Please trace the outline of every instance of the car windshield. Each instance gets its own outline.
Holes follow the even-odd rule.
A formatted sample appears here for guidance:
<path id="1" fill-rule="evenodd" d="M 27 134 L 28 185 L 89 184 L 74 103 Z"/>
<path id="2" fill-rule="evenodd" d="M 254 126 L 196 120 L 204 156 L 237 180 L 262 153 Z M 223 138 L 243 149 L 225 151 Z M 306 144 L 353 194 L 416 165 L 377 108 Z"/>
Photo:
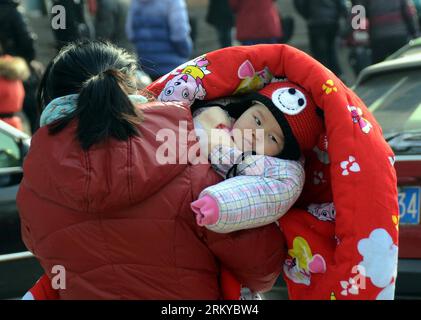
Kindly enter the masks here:
<path id="1" fill-rule="evenodd" d="M 385 136 L 401 132 L 415 131 L 421 129 L 421 69 L 404 70 L 376 75 L 363 82 L 354 89 L 355 91 L 366 104 L 382 127 Z"/>

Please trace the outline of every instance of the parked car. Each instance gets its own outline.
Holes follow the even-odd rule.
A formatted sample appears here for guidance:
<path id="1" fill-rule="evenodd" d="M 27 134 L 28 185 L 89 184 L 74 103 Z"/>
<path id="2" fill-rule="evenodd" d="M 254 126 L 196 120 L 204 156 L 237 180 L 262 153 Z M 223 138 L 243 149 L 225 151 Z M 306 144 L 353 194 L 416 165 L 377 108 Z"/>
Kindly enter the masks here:
<path id="1" fill-rule="evenodd" d="M 389 142 L 396 155 L 395 163 L 398 179 L 400 222 L 399 253 L 399 260 L 397 284 L 397 297 L 421 297 L 421 235 L 420 212 L 421 178 L 421 55 L 403 55 L 404 57 L 392 59 L 369 67 L 362 71 L 353 89 L 361 97 L 382 127 L 385 139 Z"/>
<path id="2" fill-rule="evenodd" d="M 421 37 L 416 39 L 412 40 L 406 45 L 388 57 L 386 60 L 387 61 L 399 58 L 413 55 L 417 55 L 421 54 Z"/>
<path id="3" fill-rule="evenodd" d="M 37 261 L 27 250 L 21 240 L 20 231 L 20 222 L 16 206 L 16 196 L 19 184 L 22 178 L 22 169 L 23 159 L 28 151 L 30 142 L 30 137 L 26 134 L 14 128 L 0 120 L 0 276 L 0 299 L 6 299 L 20 297 L 37 280 L 42 273 L 42 270 Z"/>

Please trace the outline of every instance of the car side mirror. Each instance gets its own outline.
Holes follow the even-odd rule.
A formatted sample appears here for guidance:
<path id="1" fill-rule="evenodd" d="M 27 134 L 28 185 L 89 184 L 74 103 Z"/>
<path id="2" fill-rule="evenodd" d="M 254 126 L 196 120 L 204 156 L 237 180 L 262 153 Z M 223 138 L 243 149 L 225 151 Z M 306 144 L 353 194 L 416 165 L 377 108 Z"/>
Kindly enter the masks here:
<path id="1" fill-rule="evenodd" d="M 23 170 L 22 166 L 24 157 L 28 151 L 28 144 L 25 144 L 23 140 L 8 139 L 6 140 L 4 136 L 1 142 L 3 142 L 0 146 L 0 187 L 8 187 L 13 186 L 19 184 L 23 176 Z"/>
<path id="2" fill-rule="evenodd" d="M 24 159 L 29 151 L 29 146 L 30 146 L 29 142 L 22 139 L 20 139 L 17 144 L 18 144 L 19 149 L 21 158 L 20 157 L 21 165 L 22 167 Z"/>
<path id="3" fill-rule="evenodd" d="M 23 171 L 22 167 L 13 167 L 9 168 L 0 168 L 0 188 L 5 187 L 9 187 L 17 185 L 20 183 L 23 177 Z"/>

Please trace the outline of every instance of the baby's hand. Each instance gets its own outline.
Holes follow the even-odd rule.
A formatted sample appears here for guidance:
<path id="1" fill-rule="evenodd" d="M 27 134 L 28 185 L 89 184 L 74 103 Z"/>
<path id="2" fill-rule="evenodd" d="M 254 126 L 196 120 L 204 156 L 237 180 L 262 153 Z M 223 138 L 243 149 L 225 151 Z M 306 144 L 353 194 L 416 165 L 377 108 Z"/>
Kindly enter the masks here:
<path id="1" fill-rule="evenodd" d="M 210 129 L 216 128 L 220 125 L 224 125 L 228 127 L 232 126 L 231 125 L 231 121 L 224 110 L 222 108 L 218 107 L 209 107 L 198 115 L 198 119 L 202 126 L 205 130 L 212 130 Z"/>
<path id="2" fill-rule="evenodd" d="M 203 226 L 216 224 L 219 218 L 219 208 L 217 202 L 211 196 L 205 196 L 191 203 L 191 207 L 196 216 L 196 221 L 199 226 Z"/>

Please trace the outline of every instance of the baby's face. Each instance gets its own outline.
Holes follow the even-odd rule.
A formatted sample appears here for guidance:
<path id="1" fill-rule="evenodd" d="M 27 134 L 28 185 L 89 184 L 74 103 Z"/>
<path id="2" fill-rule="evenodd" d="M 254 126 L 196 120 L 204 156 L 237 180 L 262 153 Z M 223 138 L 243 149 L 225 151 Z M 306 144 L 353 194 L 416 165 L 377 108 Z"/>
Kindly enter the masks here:
<path id="1" fill-rule="evenodd" d="M 275 156 L 280 154 L 284 147 L 284 135 L 282 129 L 273 115 L 266 106 L 260 103 L 256 103 L 251 107 L 238 118 L 233 127 L 234 131 L 234 141 L 237 146 L 242 146 L 244 141 L 243 151 L 255 151 L 259 154 L 262 154 L 261 150 L 264 150 L 263 154 L 269 156 Z M 242 132 L 240 137 L 237 132 Z M 258 129 L 264 130 L 259 133 Z"/>

